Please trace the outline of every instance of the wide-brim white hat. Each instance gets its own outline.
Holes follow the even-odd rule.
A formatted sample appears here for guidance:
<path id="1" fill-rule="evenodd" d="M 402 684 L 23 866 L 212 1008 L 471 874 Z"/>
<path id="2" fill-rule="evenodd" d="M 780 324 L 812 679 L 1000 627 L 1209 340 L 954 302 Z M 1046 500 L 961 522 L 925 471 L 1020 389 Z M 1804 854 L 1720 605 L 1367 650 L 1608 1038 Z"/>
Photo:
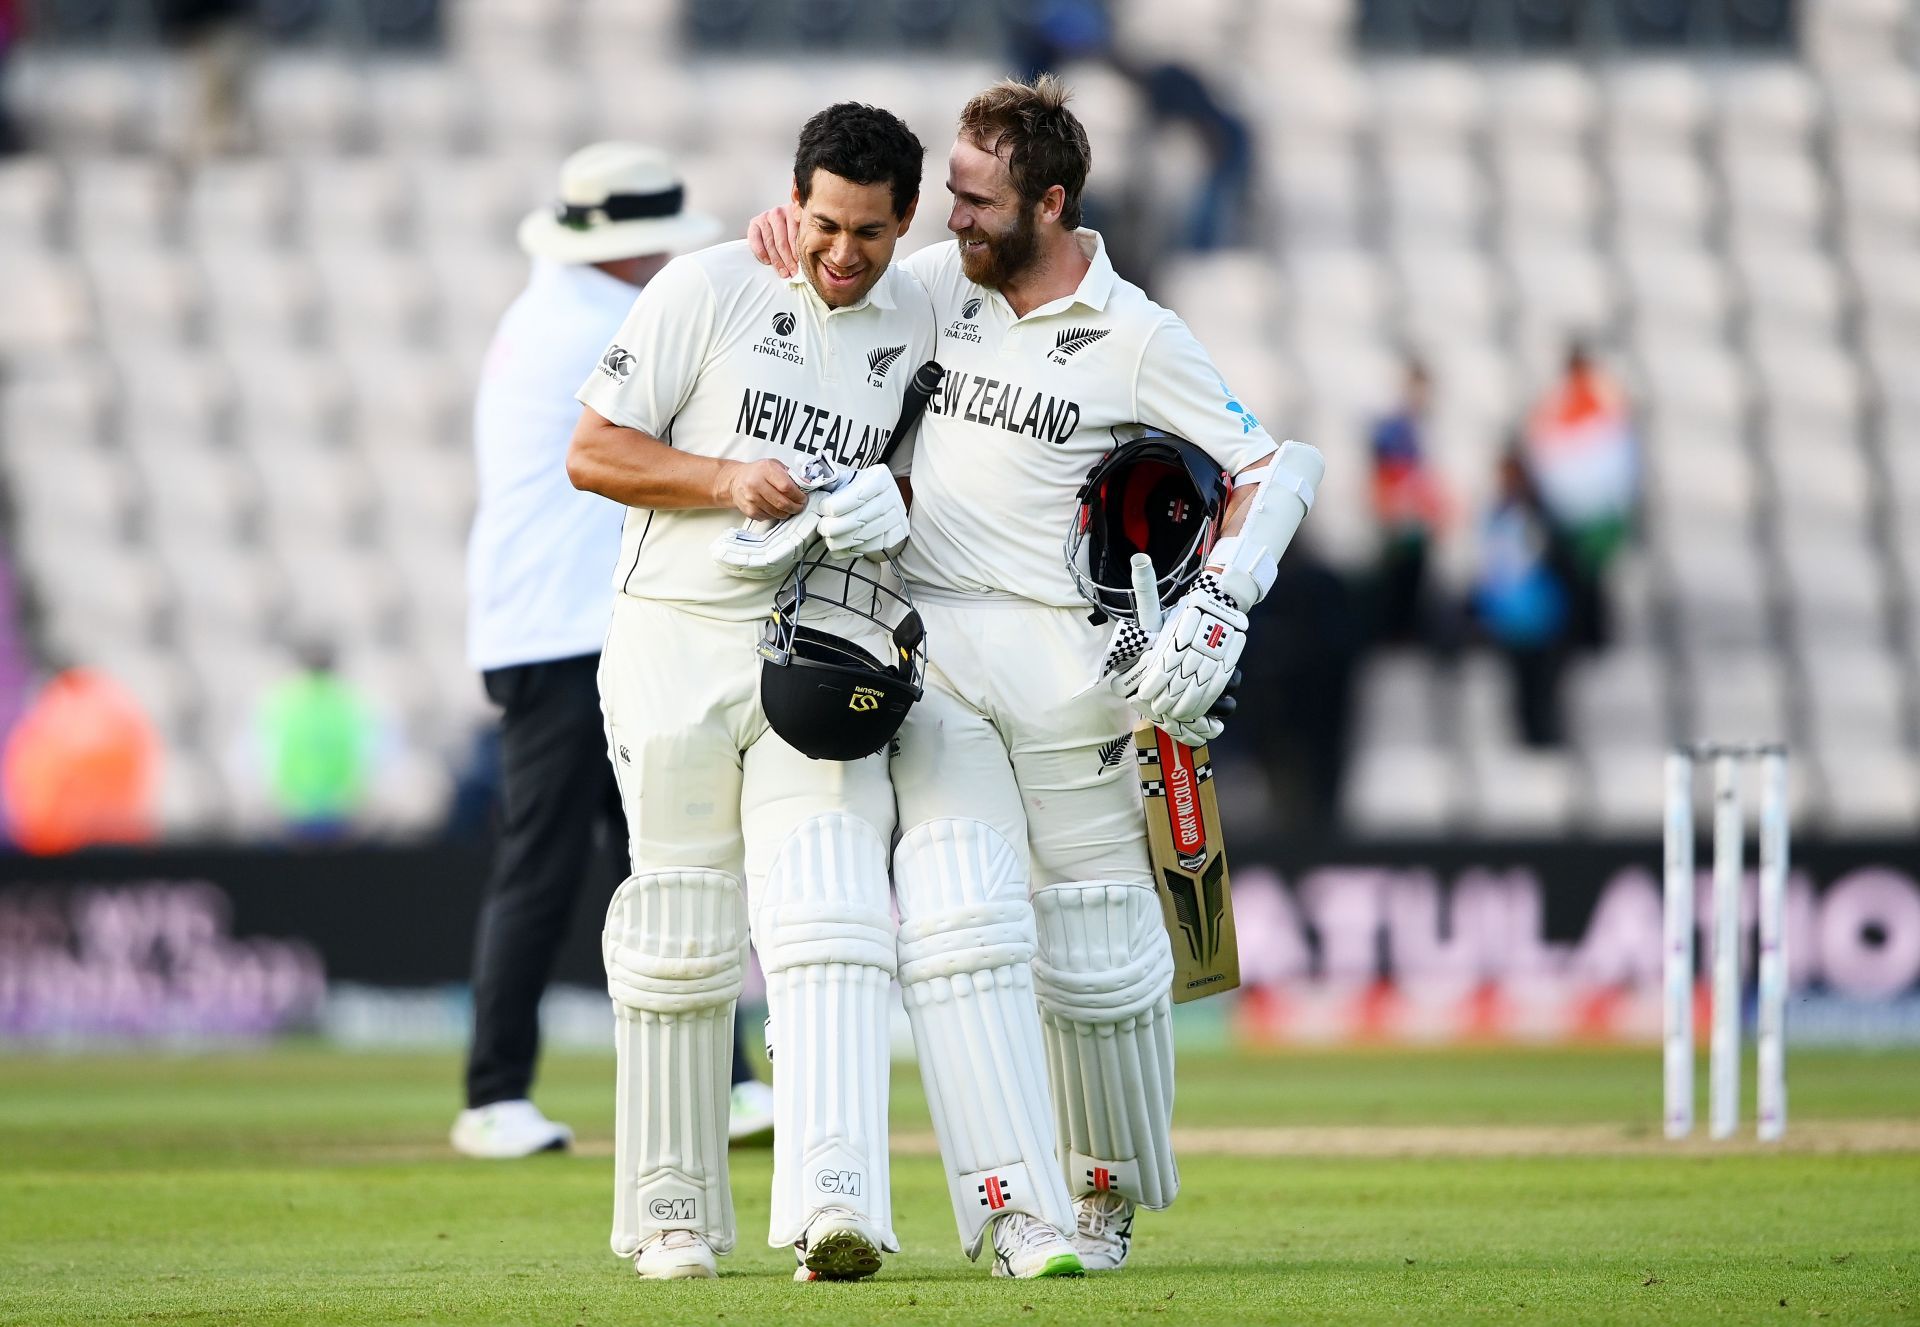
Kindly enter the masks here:
<path id="1" fill-rule="evenodd" d="M 579 150 L 562 163 L 558 205 L 528 214 L 518 226 L 518 243 L 527 254 L 569 264 L 600 263 L 635 257 L 686 252 L 712 242 L 722 230 L 718 218 L 685 210 L 683 184 L 668 155 L 656 149 L 627 142 L 601 142 Z"/>

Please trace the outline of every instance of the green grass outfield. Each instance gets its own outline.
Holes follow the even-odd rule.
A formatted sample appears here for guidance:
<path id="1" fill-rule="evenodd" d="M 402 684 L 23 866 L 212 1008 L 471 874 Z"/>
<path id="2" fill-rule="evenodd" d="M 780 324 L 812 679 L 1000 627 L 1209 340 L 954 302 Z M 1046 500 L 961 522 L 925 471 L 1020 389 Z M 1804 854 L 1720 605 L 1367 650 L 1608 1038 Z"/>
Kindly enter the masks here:
<path id="1" fill-rule="evenodd" d="M 540 1100 L 581 1130 L 581 1154 L 493 1164 L 458 1160 L 445 1145 L 459 1072 L 453 1055 L 351 1055 L 303 1049 L 211 1058 L 0 1058 L 0 1323 L 361 1323 L 726 1324 L 910 1322 L 1234 1323 L 1243 1322 L 1920 1322 L 1920 1053 L 1795 1052 L 1792 1127 L 1785 1151 L 1659 1141 L 1657 1051 L 1637 1051 L 1331 1052 L 1186 1056 L 1180 1088 L 1183 1196 L 1174 1211 L 1140 1218 L 1134 1267 L 1121 1275 L 1058 1283 L 997 1282 L 959 1256 L 913 1070 L 896 1078 L 895 1211 L 905 1250 L 870 1284 L 793 1285 L 791 1253 L 766 1249 L 768 1152 L 734 1154 L 742 1242 L 719 1283 L 642 1284 L 608 1249 L 611 1058 L 559 1057 L 545 1067 Z"/>

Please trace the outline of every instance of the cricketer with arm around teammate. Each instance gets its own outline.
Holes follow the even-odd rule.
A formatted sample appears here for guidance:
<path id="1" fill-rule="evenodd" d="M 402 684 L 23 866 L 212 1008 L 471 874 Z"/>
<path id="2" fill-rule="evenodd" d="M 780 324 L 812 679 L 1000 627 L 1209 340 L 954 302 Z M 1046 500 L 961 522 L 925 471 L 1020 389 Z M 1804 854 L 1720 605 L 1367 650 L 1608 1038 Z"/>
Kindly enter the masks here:
<path id="1" fill-rule="evenodd" d="M 1091 161 L 1086 135 L 1056 78 L 991 86 L 964 107 L 946 168 L 954 238 L 906 260 L 934 299 L 944 377 L 916 438 L 911 538 L 901 559 L 931 641 L 927 692 L 902 729 L 892 769 L 901 820 L 893 873 L 901 916 L 900 975 L 965 1253 L 993 1244 L 996 1275 L 1041 1276 L 1120 1268 L 1128 1260 L 1134 1211 L 1169 1206 L 1179 1187 L 1172 1149 L 1171 953 L 1151 870 L 1138 782 L 1128 756 L 1136 714 L 1202 742 L 1220 731 L 1213 710 L 1243 649 L 1247 609 L 1263 595 L 1304 507 L 1292 487 L 1268 484 L 1278 446 L 1228 388 L 1184 323 L 1114 271 L 1100 236 L 1080 226 L 1080 196 Z M 1086 475 L 1116 443 L 1115 429 L 1140 423 L 1193 444 L 1233 479 L 1206 569 L 1170 604 L 1164 629 L 1129 655 L 1110 626 L 1093 621 L 1061 554 Z M 777 208 L 752 222 L 749 242 L 781 270 L 791 270 L 792 215 Z"/>

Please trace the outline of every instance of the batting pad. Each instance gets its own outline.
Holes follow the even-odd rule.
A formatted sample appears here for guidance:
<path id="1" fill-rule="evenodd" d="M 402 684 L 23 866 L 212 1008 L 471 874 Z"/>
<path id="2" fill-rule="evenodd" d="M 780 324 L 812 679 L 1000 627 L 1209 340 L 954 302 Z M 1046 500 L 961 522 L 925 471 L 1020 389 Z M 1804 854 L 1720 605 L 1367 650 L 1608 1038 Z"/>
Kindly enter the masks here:
<path id="1" fill-rule="evenodd" d="M 900 908 L 899 975 L 964 1251 L 976 1258 L 988 1221 L 1007 1211 L 1025 1211 L 1066 1232 L 1074 1226 L 1072 1208 L 1056 1164 L 1053 1123 L 1047 1108 L 1046 1070 L 1032 980 L 1034 926 L 1023 859 L 991 826 L 976 820 L 943 819 L 924 822 L 904 835 L 895 853 L 895 884 Z"/>
<path id="2" fill-rule="evenodd" d="M 1170 1137 L 1174 1079 L 1170 1000 L 1173 958 L 1158 896 L 1150 885 L 1098 881 L 1048 885 L 1034 897 L 1039 947 L 1034 969 L 1068 1189 L 1076 1194 L 1112 1189 L 1145 1208 L 1166 1208 L 1179 1190 Z"/>
<path id="3" fill-rule="evenodd" d="M 754 908 L 753 935 L 767 983 L 770 1046 L 774 1054 L 774 1170 L 769 1245 L 790 1246 L 800 1238 L 812 1214 L 824 1206 L 844 1207 L 865 1216 L 891 1252 L 899 1247 L 892 1230 L 888 1161 L 889 985 L 896 966 L 894 929 L 888 907 L 887 850 L 879 834 L 867 821 L 849 815 L 831 814 L 811 818 L 793 829 L 775 853 Z"/>
<path id="4" fill-rule="evenodd" d="M 624 1257 L 661 1229 L 688 1229 L 700 1233 L 717 1253 L 733 1249 L 736 1231 L 726 1162 L 734 1011 L 745 972 L 747 927 L 741 887 L 733 876 L 712 870 L 683 869 L 636 873 L 619 886 L 609 906 L 601 947 L 616 1019 L 617 1083 L 615 1203 L 612 1248 Z"/>

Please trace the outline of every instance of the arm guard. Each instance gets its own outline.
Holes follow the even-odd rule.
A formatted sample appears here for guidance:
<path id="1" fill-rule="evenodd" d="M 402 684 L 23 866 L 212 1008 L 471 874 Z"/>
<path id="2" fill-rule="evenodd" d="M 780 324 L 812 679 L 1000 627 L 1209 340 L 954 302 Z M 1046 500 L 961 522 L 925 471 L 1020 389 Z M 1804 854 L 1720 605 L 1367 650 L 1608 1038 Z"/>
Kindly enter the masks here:
<path id="1" fill-rule="evenodd" d="M 1204 570 L 1215 578 L 1222 590 L 1244 613 L 1265 597 L 1277 574 L 1277 565 L 1313 503 L 1325 469 L 1321 452 L 1306 443 L 1287 440 L 1264 471 L 1238 532 L 1216 541 Z"/>

